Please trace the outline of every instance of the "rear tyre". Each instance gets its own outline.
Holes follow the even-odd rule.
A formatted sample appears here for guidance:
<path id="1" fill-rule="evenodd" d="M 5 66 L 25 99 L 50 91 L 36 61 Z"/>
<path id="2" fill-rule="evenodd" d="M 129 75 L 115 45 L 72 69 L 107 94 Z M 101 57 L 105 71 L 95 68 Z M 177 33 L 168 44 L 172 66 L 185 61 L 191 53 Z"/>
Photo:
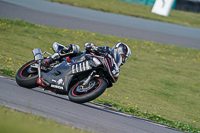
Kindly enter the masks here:
<path id="1" fill-rule="evenodd" d="M 100 78 L 93 78 L 95 79 L 91 79 L 88 86 L 83 86 L 83 81 L 81 81 L 74 85 L 70 90 L 68 94 L 70 100 L 77 103 L 83 103 L 91 101 L 95 99 L 101 95 L 106 89 L 107 88 L 107 84 L 105 80 Z"/>
<path id="2" fill-rule="evenodd" d="M 23 87 L 29 88 L 33 88 L 39 86 L 37 83 L 38 73 L 38 72 L 34 70 L 34 71 L 30 69 L 30 65 L 34 64 L 35 63 L 37 62 L 34 60 L 31 61 L 22 66 L 18 71 L 16 75 L 16 80 L 17 84 Z"/>

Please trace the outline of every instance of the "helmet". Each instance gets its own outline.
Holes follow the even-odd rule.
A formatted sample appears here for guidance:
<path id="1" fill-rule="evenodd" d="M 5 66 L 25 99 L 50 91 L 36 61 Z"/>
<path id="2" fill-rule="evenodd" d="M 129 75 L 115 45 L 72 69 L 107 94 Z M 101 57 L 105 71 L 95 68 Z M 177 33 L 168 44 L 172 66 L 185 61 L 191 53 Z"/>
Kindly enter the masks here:
<path id="1" fill-rule="evenodd" d="M 117 51 L 121 56 L 122 57 L 122 61 L 121 65 L 124 65 L 129 57 L 130 57 L 131 53 L 131 50 L 130 49 L 126 44 L 122 43 L 117 43 L 112 49 L 113 51 Z"/>

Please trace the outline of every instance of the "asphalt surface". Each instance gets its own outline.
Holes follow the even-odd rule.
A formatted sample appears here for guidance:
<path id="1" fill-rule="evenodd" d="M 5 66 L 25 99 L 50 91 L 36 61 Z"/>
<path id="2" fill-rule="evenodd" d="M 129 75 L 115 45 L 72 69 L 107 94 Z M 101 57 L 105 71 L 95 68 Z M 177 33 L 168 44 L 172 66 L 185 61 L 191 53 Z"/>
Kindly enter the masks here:
<path id="1" fill-rule="evenodd" d="M 94 132 L 115 133 L 177 133 L 181 131 L 176 131 L 168 128 L 163 125 L 161 125 L 134 118 L 134 117 L 105 109 L 103 107 L 99 106 L 89 103 L 81 104 L 77 104 L 69 101 L 67 97 L 62 95 L 57 95 L 53 93 L 41 90 L 41 88 L 29 89 L 18 86 L 15 81 L 6 78 L 0 75 L 0 104 L 7 107 L 21 111 L 45 117 L 70 126 L 81 129 Z"/>
<path id="2" fill-rule="evenodd" d="M 109 13 L 96 11 L 88 9 L 70 6 L 57 3 L 47 2 L 49 1 L 33 0 L 0 0 L 0 17 L 23 20 L 37 24 L 55 27 L 59 27 L 63 28 L 83 30 L 99 33 L 138 39 L 157 42 L 162 43 L 178 45 L 187 47 L 200 48 L 200 29 L 188 27 L 172 24 L 149 20 L 138 18 Z"/>

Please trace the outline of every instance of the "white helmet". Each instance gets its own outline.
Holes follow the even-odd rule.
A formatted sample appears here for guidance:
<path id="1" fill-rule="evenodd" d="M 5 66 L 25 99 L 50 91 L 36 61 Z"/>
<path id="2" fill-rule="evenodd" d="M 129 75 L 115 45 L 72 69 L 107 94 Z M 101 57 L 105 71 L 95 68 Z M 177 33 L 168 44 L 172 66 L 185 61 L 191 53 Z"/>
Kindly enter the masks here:
<path id="1" fill-rule="evenodd" d="M 122 43 L 117 43 L 112 49 L 114 52 L 116 50 L 121 56 L 122 57 L 122 61 L 121 65 L 124 65 L 129 57 L 130 57 L 131 53 L 131 50 L 130 49 L 126 44 Z"/>

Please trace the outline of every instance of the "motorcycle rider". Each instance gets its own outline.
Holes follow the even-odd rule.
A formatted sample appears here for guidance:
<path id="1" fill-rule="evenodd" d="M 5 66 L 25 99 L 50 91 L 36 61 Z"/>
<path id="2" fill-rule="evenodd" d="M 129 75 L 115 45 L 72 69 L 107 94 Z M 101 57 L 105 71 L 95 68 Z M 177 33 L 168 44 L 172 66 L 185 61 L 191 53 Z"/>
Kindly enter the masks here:
<path id="1" fill-rule="evenodd" d="M 108 58 L 108 59 L 110 70 L 111 71 L 114 78 L 113 77 L 113 82 L 116 82 L 118 78 L 120 69 L 118 68 L 123 65 L 124 65 L 131 54 L 131 50 L 130 49 L 126 44 L 122 43 L 117 43 L 112 49 L 107 46 L 99 47 L 96 46 L 92 43 L 86 43 L 84 47 L 87 53 L 89 54 L 93 54 L 101 56 L 107 56 Z M 53 56 L 46 59 L 42 61 L 42 65 L 46 67 L 47 67 L 52 63 L 59 59 L 69 55 L 72 57 L 80 55 L 82 53 L 79 46 L 74 44 L 70 44 L 69 46 L 64 46 L 59 52 L 54 54 Z M 57 43 L 58 42 L 53 43 L 56 45 Z"/>

